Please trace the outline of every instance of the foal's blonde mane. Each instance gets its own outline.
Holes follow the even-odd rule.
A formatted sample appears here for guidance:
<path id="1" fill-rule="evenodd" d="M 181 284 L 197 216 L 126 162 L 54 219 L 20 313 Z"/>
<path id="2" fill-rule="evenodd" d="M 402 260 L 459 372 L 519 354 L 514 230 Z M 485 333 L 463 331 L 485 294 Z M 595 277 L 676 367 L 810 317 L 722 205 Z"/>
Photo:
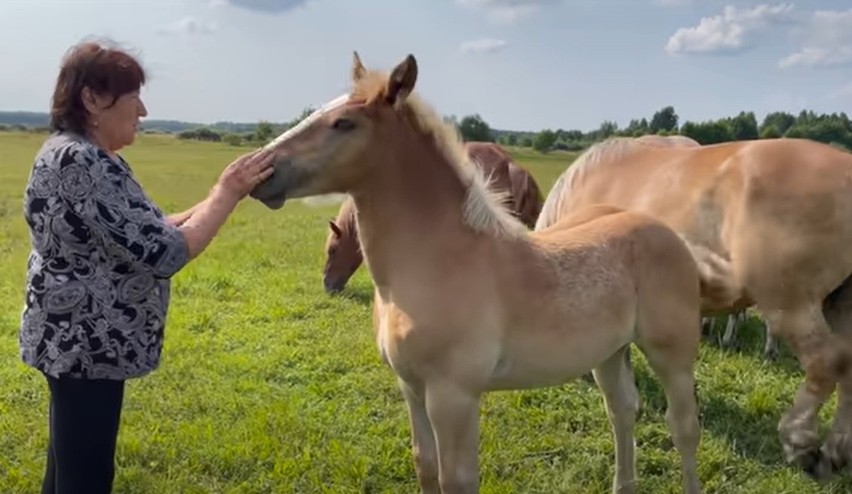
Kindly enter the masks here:
<path id="1" fill-rule="evenodd" d="M 442 119 L 432 107 L 421 100 L 415 92 L 406 97 L 403 104 L 396 109 L 403 114 L 416 130 L 431 138 L 466 188 L 466 194 L 462 209 L 463 221 L 475 231 L 503 237 L 521 236 L 527 232 L 526 226 L 509 211 L 507 203 L 510 191 L 499 191 L 492 188 L 490 177 L 486 177 L 482 168 L 475 165 L 465 150 L 462 140 L 456 127 Z M 370 102 L 378 98 L 384 97 L 388 75 L 376 70 L 365 74 L 354 86 L 353 97 Z"/>

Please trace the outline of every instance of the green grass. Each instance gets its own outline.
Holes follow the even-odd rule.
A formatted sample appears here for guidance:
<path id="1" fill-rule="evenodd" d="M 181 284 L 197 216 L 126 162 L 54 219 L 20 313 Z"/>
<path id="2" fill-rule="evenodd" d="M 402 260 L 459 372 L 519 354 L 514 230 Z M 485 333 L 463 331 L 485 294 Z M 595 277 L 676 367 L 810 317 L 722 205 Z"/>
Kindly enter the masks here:
<path id="1" fill-rule="evenodd" d="M 332 297 L 323 293 L 320 276 L 327 219 L 335 214 L 336 206 L 309 207 L 296 200 L 277 212 L 250 201 L 243 202 L 205 253 L 175 277 L 162 367 L 150 376 L 129 382 L 117 452 L 116 493 L 417 493 L 410 453 L 406 411 L 392 372 L 380 363 L 370 324 L 371 281 L 362 267 L 342 296 Z M 761 361 L 762 333 L 753 327 L 740 332 L 740 348 L 720 350 L 717 332 L 704 341 L 697 373 L 703 430 L 699 459 L 700 476 L 707 493 L 837 493 L 852 490 L 849 476 L 821 488 L 797 470 L 783 466 L 775 427 L 780 414 L 787 408 L 802 375 L 789 355 L 773 365 Z M 613 443 L 599 391 L 583 380 L 556 388 L 488 394 L 482 405 L 481 475 L 482 493 L 603 493 L 609 490 L 613 465 Z M 0 133 L 0 404 L 0 493 L 11 494 L 39 492 L 46 443 L 47 387 L 38 373 L 19 362 L 17 333 L 29 240 L 21 212 L 21 193 L 35 153 L 44 135 Z M 168 211 L 180 210 L 203 198 L 223 167 L 243 149 L 218 144 L 183 142 L 160 136 L 142 136 L 125 154 L 148 192 Z M 634 353 L 645 411 L 637 427 L 639 492 L 668 493 L 680 490 L 678 459 L 663 421 L 664 398 L 640 353 Z M 520 162 L 531 168 L 545 192 L 574 155 L 547 155 L 513 149 Z M 833 399 L 822 413 L 824 421 L 836 407 Z"/>

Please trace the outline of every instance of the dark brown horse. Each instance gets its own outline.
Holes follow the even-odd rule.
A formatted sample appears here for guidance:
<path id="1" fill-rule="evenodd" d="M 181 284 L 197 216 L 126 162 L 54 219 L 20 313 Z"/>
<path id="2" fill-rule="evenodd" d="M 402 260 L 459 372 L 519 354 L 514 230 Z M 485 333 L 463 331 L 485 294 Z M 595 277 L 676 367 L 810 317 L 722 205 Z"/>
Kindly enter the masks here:
<path id="1" fill-rule="evenodd" d="M 491 188 L 505 193 L 512 210 L 528 228 L 532 229 L 541 210 L 543 202 L 543 195 L 533 176 L 525 169 L 516 163 L 504 149 L 495 143 L 487 142 L 466 142 L 464 148 L 472 162 L 482 169 L 486 177 L 490 176 Z M 355 217 L 355 208 L 351 198 L 347 197 L 334 220 L 329 221 L 330 228 L 325 247 L 327 257 L 323 272 L 323 282 L 326 292 L 335 293 L 343 289 L 348 281 L 363 261 L 361 253 Z"/>

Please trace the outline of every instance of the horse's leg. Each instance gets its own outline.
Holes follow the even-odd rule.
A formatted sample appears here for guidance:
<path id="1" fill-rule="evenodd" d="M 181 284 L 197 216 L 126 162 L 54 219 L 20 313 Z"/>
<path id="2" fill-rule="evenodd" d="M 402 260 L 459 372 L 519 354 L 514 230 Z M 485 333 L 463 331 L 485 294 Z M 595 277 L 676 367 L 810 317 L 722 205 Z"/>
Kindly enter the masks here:
<path id="1" fill-rule="evenodd" d="M 735 330 L 739 329 L 738 327 L 740 323 L 739 313 L 733 313 L 727 315 L 727 323 L 725 332 L 723 336 L 722 341 L 723 346 L 728 347 L 731 343 L 734 337 Z"/>
<path id="2" fill-rule="evenodd" d="M 602 393 L 615 440 L 615 474 L 613 480 L 612 492 L 619 494 L 634 493 L 636 472 L 634 428 L 639 408 L 639 398 L 629 354 L 631 348 L 627 346 L 619 350 L 592 372 Z"/>
<path id="3" fill-rule="evenodd" d="M 784 414 L 779 422 L 778 429 L 786 461 L 799 466 L 814 477 L 822 478 L 828 475 L 831 469 L 827 461 L 822 461 L 819 451 L 818 414 L 825 401 L 831 396 L 837 381 L 837 363 L 842 354 L 831 334 L 819 304 L 805 304 L 800 307 L 768 310 L 763 310 L 764 317 L 773 333 L 785 339 L 798 359 L 806 375 L 795 396 L 793 404 Z"/>
<path id="4" fill-rule="evenodd" d="M 426 410 L 434 431 L 437 445 L 439 472 L 439 482 L 442 494 L 477 494 L 479 489 L 478 465 L 479 415 L 480 395 L 469 391 L 449 380 L 443 380 L 426 383 Z"/>
<path id="5" fill-rule="evenodd" d="M 840 374 L 838 390 L 838 403 L 832 427 L 821 450 L 833 467 L 838 470 L 852 463 L 852 373 L 849 368 L 851 364 L 848 356 L 839 360 L 837 370 Z M 852 344 L 852 285 L 845 285 L 836 293 L 831 295 L 824 306 L 823 312 L 828 323 L 835 332 L 837 337 L 848 349 Z"/>
<path id="6" fill-rule="evenodd" d="M 701 318 L 702 333 L 710 333 L 714 327 L 715 319 L 713 316 L 706 316 Z"/>
<path id="7" fill-rule="evenodd" d="M 438 460 L 436 445 L 432 426 L 427 415 L 425 400 L 425 395 L 421 386 L 415 386 L 400 379 L 399 384 L 409 412 L 409 418 L 412 435 L 412 454 L 415 468 L 422 494 L 441 494 L 439 483 Z"/>
<path id="8" fill-rule="evenodd" d="M 768 324 L 768 321 L 764 321 L 765 333 L 765 344 L 764 348 L 763 355 L 766 360 L 776 360 L 779 356 L 779 350 L 777 342 L 773 336 Z"/>

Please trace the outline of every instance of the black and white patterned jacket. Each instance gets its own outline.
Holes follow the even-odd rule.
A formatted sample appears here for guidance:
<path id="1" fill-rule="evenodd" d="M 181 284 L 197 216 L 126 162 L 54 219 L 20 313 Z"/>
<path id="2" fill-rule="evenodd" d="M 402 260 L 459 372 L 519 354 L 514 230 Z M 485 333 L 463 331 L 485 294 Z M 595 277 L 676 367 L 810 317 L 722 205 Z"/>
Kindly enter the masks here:
<path id="1" fill-rule="evenodd" d="M 144 193 L 124 159 L 115 160 L 102 150 L 80 136 L 68 133 L 54 133 L 46 141 L 36 157 L 24 195 L 24 214 L 29 227 L 32 248 L 27 265 L 26 299 L 19 336 L 21 358 L 27 364 L 55 377 L 61 374 L 85 378 L 126 379 L 145 375 L 158 367 L 170 294 L 170 278 L 189 261 L 188 251 L 183 235 L 173 226 L 166 223 L 162 212 Z"/>

